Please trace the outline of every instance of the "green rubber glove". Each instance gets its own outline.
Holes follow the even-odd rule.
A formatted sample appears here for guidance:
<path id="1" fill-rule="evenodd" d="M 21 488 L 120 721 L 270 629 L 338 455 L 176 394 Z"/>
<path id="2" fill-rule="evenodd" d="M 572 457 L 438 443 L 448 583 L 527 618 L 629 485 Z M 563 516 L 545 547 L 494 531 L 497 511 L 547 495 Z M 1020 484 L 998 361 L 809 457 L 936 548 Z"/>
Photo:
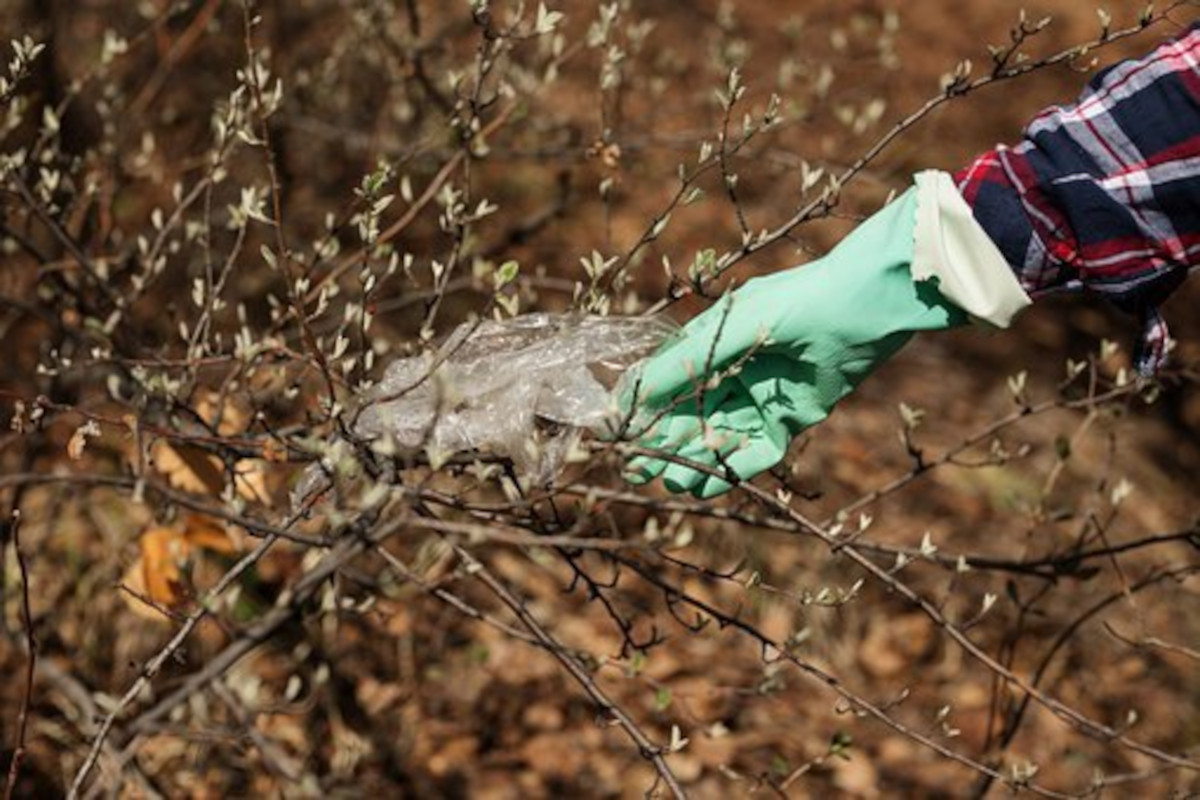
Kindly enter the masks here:
<path id="1" fill-rule="evenodd" d="M 746 480 L 782 461 L 792 437 L 821 420 L 878 365 L 900 348 L 916 331 L 948 328 L 967 323 L 968 316 L 938 293 L 935 280 L 916 282 L 911 277 L 917 199 L 914 188 L 865 221 L 824 258 L 802 267 L 751 280 L 690 322 L 627 380 L 621 396 L 626 408 L 634 408 L 629 432 L 641 447 L 670 453 Z M 637 457 L 629 461 L 626 478 L 644 484 L 661 474 L 669 490 L 709 498 L 731 489 L 729 481 L 661 458 Z"/>

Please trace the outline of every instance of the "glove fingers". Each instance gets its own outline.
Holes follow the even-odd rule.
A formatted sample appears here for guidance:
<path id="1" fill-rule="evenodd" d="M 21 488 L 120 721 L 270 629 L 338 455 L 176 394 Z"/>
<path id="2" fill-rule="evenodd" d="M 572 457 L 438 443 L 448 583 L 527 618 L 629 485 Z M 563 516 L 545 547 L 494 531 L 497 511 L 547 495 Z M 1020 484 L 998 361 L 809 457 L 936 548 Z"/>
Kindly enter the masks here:
<path id="1" fill-rule="evenodd" d="M 670 454 L 678 454 L 694 440 L 699 439 L 701 424 L 696 414 L 694 400 L 664 414 L 653 426 L 653 431 L 635 440 L 638 445 L 645 449 L 659 451 Z M 639 485 L 649 482 L 664 472 L 673 462 L 647 455 L 637 455 L 627 463 L 625 475 L 630 482 Z"/>
<path id="2" fill-rule="evenodd" d="M 750 478 L 758 471 L 745 472 L 746 457 L 736 458 L 737 453 L 747 449 L 755 451 L 762 447 L 756 443 L 759 439 L 782 440 L 785 448 L 788 437 L 786 430 L 780 423 L 764 416 L 745 386 L 739 380 L 731 379 L 722 386 L 724 397 L 720 406 L 711 410 L 707 417 L 709 436 L 707 442 L 701 441 L 688 447 L 681 455 L 709 466 L 723 473 L 728 465 L 739 477 Z M 731 488 L 730 482 L 719 476 L 690 469 L 681 465 L 671 465 L 664 474 L 664 479 L 671 491 L 689 491 L 698 497 L 709 498 L 727 491 Z"/>
<path id="3" fill-rule="evenodd" d="M 706 478 L 707 473 L 679 463 L 670 462 L 662 475 L 664 484 L 668 490 L 676 493 L 689 492 Z M 699 420 L 695 420 L 697 427 L 688 427 L 695 432 L 693 437 L 679 448 L 675 454 L 682 458 L 710 467 L 717 467 L 717 456 L 706 443 L 698 425 Z"/>
<path id="4" fill-rule="evenodd" d="M 776 463 L 783 457 L 791 437 L 786 427 L 781 421 L 763 413 L 762 408 L 755 402 L 752 393 L 745 391 L 737 404 L 729 404 L 722 412 L 724 425 L 739 434 L 733 441 L 734 446 L 723 452 L 722 463 L 743 480 L 748 480 Z M 728 480 L 709 475 L 701 485 L 692 489 L 697 496 L 707 499 L 729 491 L 732 487 Z"/>
<path id="5" fill-rule="evenodd" d="M 764 324 L 750 313 L 754 302 L 743 292 L 727 295 L 684 328 L 682 337 L 670 343 L 647 361 L 639 372 L 639 394 L 646 402 L 659 405 L 681 392 L 694 390 L 711 373 L 729 364 L 754 345 Z"/>
<path id="6" fill-rule="evenodd" d="M 665 469 L 666 463 L 660 459 L 645 455 L 635 455 L 627 461 L 622 472 L 624 479 L 636 485 L 640 485 L 650 482 Z M 631 442 L 647 450 L 663 450 L 667 439 L 665 435 L 670 420 L 665 418 L 657 421 L 650 430 L 638 435 L 638 427 L 635 422 L 632 427 L 635 434 Z"/>
<path id="7" fill-rule="evenodd" d="M 667 462 L 646 456 L 636 456 L 628 461 L 622 472 L 622 477 L 628 482 L 635 485 L 643 485 L 653 480 L 665 469 Z"/>
<path id="8" fill-rule="evenodd" d="M 720 458 L 736 449 L 745 438 L 746 430 L 761 427 L 761 421 L 754 409 L 753 401 L 740 384 L 730 381 L 705 396 L 706 413 L 703 422 L 695 413 L 694 400 L 682 405 L 670 422 L 670 439 L 674 446 L 670 450 L 680 457 L 714 468 L 719 468 Z M 673 492 L 692 491 L 710 475 L 682 464 L 668 462 L 662 472 L 665 486 Z"/>
<path id="9" fill-rule="evenodd" d="M 817 390 L 808 382 L 803 365 L 783 356 L 764 354 L 747 365 L 740 375 L 728 378 L 704 395 L 704 422 L 697 413 L 695 399 L 687 400 L 663 415 L 656 425 L 656 432 L 641 439 L 640 443 L 648 449 L 660 450 L 722 471 L 726 465 L 742 479 L 749 479 L 778 463 L 784 456 L 791 438 L 795 431 L 824 418 L 826 414 L 819 400 Z M 629 462 L 629 473 L 633 483 L 645 483 L 661 475 L 667 488 L 674 492 L 690 492 L 699 497 L 710 498 L 732 489 L 729 480 L 681 464 L 640 455 Z M 799 381 L 787 377 L 789 372 L 798 373 Z M 707 427 L 708 439 L 703 438 Z"/>
<path id="10" fill-rule="evenodd" d="M 790 437 L 776 430 L 774 435 L 765 431 L 763 433 L 752 437 L 743 442 L 742 446 L 725 456 L 725 464 L 741 479 L 748 480 L 774 466 L 785 457 Z M 729 491 L 733 487 L 727 480 L 709 475 L 703 483 L 692 489 L 699 498 L 708 499 Z"/>
<path id="11" fill-rule="evenodd" d="M 693 488 L 701 484 L 708 474 L 683 465 L 671 463 L 663 474 L 663 485 L 670 491 L 677 494 L 691 492 Z M 692 460 L 698 460 L 695 454 L 688 456 Z"/>

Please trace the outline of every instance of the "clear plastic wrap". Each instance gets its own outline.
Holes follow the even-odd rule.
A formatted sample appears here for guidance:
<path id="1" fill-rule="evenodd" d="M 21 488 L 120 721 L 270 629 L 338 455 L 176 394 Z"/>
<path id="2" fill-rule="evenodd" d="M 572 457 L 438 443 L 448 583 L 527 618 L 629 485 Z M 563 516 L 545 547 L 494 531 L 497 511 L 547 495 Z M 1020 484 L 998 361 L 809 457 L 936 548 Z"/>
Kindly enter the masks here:
<path id="1" fill-rule="evenodd" d="M 362 397 L 353 426 L 354 434 L 371 440 L 390 437 L 400 449 L 450 454 L 475 450 L 510 458 L 520 473 L 536 482 L 548 482 L 561 468 L 567 453 L 585 428 L 599 432 L 618 412 L 611 393 L 621 375 L 656 349 L 676 329 L 672 323 L 659 317 L 628 317 L 535 313 L 500 321 L 486 320 L 460 325 L 436 351 L 391 362 L 379 383 Z M 322 469 L 316 464 L 295 489 L 300 499 L 315 487 Z"/>

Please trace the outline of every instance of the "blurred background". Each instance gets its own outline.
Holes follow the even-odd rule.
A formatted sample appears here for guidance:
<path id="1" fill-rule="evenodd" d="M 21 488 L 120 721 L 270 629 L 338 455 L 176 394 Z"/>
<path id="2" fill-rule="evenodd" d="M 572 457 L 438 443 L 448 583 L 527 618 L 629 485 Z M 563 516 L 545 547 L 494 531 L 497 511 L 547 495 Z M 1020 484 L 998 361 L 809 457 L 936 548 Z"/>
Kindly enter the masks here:
<path id="1" fill-rule="evenodd" d="M 377 557 L 353 561 L 236 666 L 158 719 L 139 717 L 238 641 L 313 569 L 321 551 L 288 541 L 263 555 L 131 702 L 115 705 L 222 574 L 258 541 L 237 519 L 283 520 L 290 485 L 333 427 L 320 403 L 330 384 L 345 402 L 389 361 L 502 304 L 504 312 L 603 307 L 637 314 L 668 298 L 665 313 L 683 323 L 711 301 L 685 291 L 698 254 L 738 249 L 742 230 L 775 229 L 941 88 L 957 67 L 976 78 L 992 69 L 988 46 L 1008 47 L 1021 10 L 1009 3 L 766 0 L 475 5 L 407 0 L 229 2 L 11 0 L 0 7 L 0 39 L 44 43 L 15 86 L 0 91 L 0 330 L 7 356 L 0 364 L 0 510 L 18 507 L 38 657 L 16 796 L 57 796 L 72 783 L 109 711 L 119 712 L 85 792 L 123 796 L 292 796 L 373 791 L 416 797 L 638 796 L 657 787 L 655 769 L 549 656 L 428 591 L 440 587 L 512 625 L 507 609 L 474 582 L 440 535 L 411 530 L 387 545 L 418 579 L 398 580 Z M 761 481 L 811 520 L 842 521 L 890 569 L 898 551 L 917 555 L 896 573 L 995 659 L 1071 708 L 1158 750 L 1195 760 L 1198 746 L 1197 466 L 1200 462 L 1199 287 L 1191 281 L 1166 304 L 1178 364 L 1154 390 L 1117 392 L 1137 332 L 1134 321 L 1094 298 L 1061 296 L 1036 304 L 1007 331 L 961 330 L 916 340 L 796 445 L 783 470 Z M 613 453 L 572 468 L 548 501 L 581 532 L 649 545 L 654 553 L 629 555 L 661 583 L 600 553 L 472 540 L 470 550 L 521 597 L 655 741 L 690 740 L 666 760 L 692 796 L 1002 797 L 1020 783 L 1077 796 L 1183 796 L 1200 790 L 1195 772 L 1079 729 L 998 678 L 902 596 L 858 568 L 740 492 L 712 504 L 676 503 L 657 485 L 628 498 Z M 1145 31 L 950 100 L 907 128 L 841 190 L 837 206 L 738 264 L 705 292 L 817 257 L 924 168 L 953 170 L 1019 132 L 1042 107 L 1072 101 L 1096 69 L 1147 51 L 1199 18 L 1192 4 L 1178 4 Z M 1139 22 L 1143 3 L 1027 2 L 1027 24 L 1051 21 L 1021 48 L 1031 63 Z M 21 568 L 5 527 L 3 674 L 21 676 L 27 663 Z M 502 477 L 416 466 L 403 480 L 477 504 L 510 501 Z M 0 764 L 11 764 L 26 685 L 13 677 L 0 688 Z M 736 190 L 730 194 L 715 167 L 679 187 L 725 127 Z M 534 530 L 535 511 L 451 509 L 445 517 Z M 622 279 L 594 282 L 579 262 L 593 253 L 621 258 Z M 925 736 L 1006 777 L 996 781 L 916 740 Z M 719 98 L 735 68 L 746 91 L 725 122 Z M 883 710 L 889 726 L 828 688 L 832 681 Z M 699 614 L 662 581 L 725 613 Z M 517 261 L 520 276 L 501 291 L 497 265 Z M 297 296 L 307 299 L 305 325 L 286 313 Z M 1060 393 L 1071 361 L 1088 366 Z M 778 122 L 759 129 L 775 94 Z"/>

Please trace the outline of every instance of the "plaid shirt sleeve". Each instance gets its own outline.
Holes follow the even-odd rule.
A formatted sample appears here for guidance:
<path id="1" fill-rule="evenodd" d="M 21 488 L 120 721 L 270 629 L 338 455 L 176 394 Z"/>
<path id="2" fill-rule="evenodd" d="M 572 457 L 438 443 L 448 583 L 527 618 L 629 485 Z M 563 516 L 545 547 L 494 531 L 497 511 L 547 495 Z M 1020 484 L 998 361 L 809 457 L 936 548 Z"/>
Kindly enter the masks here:
<path id="1" fill-rule="evenodd" d="M 954 176 L 957 185 L 978 221 L 1000 249 L 1026 291 L 1034 298 L 1055 291 L 1085 290 L 1103 295 L 1140 318 L 1143 329 L 1136 362 L 1142 374 L 1151 374 L 1165 363 L 1169 348 L 1168 330 L 1157 306 L 1200 264 L 1200 29 L 1200 24 L 1139 60 L 1120 63 L 1096 75 L 1074 105 L 1048 108 L 1029 124 L 1019 145 L 986 152 Z"/>

